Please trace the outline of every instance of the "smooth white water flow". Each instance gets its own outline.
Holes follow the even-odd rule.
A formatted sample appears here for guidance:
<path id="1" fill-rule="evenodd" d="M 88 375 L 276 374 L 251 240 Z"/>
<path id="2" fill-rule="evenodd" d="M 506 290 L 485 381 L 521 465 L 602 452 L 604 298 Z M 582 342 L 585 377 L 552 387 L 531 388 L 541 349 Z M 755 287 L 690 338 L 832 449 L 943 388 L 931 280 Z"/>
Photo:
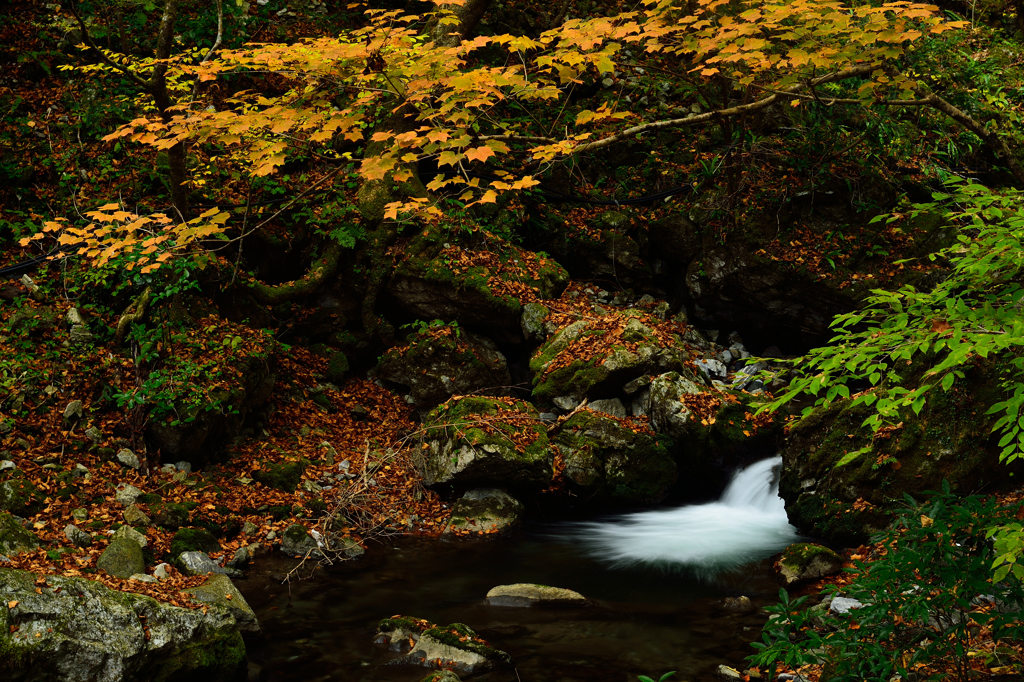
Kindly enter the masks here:
<path id="1" fill-rule="evenodd" d="M 778 482 L 781 456 L 761 461 L 736 472 L 719 501 L 674 509 L 633 513 L 606 521 L 579 524 L 570 534 L 585 545 L 592 556 L 617 565 L 650 564 L 691 569 L 701 575 L 708 576 L 735 568 L 778 552 L 797 539 L 796 529 L 788 523 L 783 500 L 778 496 Z"/>

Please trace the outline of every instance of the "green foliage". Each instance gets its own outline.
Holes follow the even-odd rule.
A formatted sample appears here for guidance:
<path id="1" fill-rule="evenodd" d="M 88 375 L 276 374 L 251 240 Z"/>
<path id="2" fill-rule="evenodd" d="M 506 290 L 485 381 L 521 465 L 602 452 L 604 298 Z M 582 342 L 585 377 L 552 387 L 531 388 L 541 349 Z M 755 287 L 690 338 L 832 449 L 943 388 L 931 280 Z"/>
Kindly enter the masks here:
<path id="1" fill-rule="evenodd" d="M 997 500 L 973 496 L 957 500 L 946 483 L 943 490 L 921 505 L 908 496 L 906 508 L 895 523 L 879 538 L 884 555 L 868 564 L 858 562 L 853 582 L 842 588 L 842 596 L 858 599 L 864 605 L 841 615 L 804 607 L 807 597 L 791 600 L 782 589 L 779 604 L 768 608 L 771 615 L 762 633 L 762 641 L 752 644 L 759 651 L 748 658 L 753 665 L 767 666 L 772 674 L 779 663 L 792 667 L 807 664 L 825 664 L 821 682 L 891 679 L 895 674 L 907 680 L 911 671 L 923 665 L 931 669 L 954 670 L 957 680 L 969 679 L 969 660 L 983 652 L 972 650 L 971 637 L 981 625 L 991 628 L 993 639 L 1016 638 L 1024 634 L 1021 609 L 1024 604 L 1024 583 L 1012 572 L 1004 572 L 1000 580 L 992 581 L 990 568 L 1000 548 L 987 541 L 993 525 L 1004 521 L 1011 511 L 999 506 Z"/>
<path id="2" fill-rule="evenodd" d="M 671 671 L 664 674 L 658 678 L 657 682 L 664 682 L 670 677 L 674 675 L 677 671 Z M 639 682 L 655 682 L 654 679 L 646 675 L 639 675 L 638 678 Z"/>
<path id="3" fill-rule="evenodd" d="M 932 388 L 949 391 L 970 365 L 980 359 L 995 358 L 1006 368 L 1003 384 L 1007 398 L 991 406 L 989 414 L 1000 414 L 992 429 L 1000 435 L 1001 460 L 1009 462 L 1024 454 L 1024 355 L 1024 318 L 1020 314 L 1024 291 L 1018 277 L 1023 264 L 1018 255 L 1024 250 L 1024 210 L 1016 193 L 997 193 L 981 185 L 949 179 L 947 193 L 934 193 L 935 203 L 914 205 L 914 216 L 945 206 L 947 218 L 962 225 L 958 243 L 929 257 L 931 261 L 947 266 L 949 275 L 927 292 L 908 284 L 895 291 L 874 289 L 862 309 L 838 316 L 831 325 L 838 333 L 827 347 L 817 348 L 796 362 L 798 372 L 785 393 L 767 407 L 774 410 L 804 394 L 816 397 L 814 407 L 826 407 L 839 399 L 853 399 L 853 406 L 863 404 L 874 408 L 863 423 L 875 431 L 897 420 L 905 409 L 919 415 Z M 836 466 L 843 466 L 867 450 L 850 452 Z"/>
<path id="4" fill-rule="evenodd" d="M 422 320 L 418 320 L 401 326 L 400 329 L 410 329 L 421 335 L 427 335 L 436 330 L 450 329 L 456 338 L 461 337 L 461 329 L 457 321 L 445 322 L 440 319 L 435 319 L 429 322 Z"/>

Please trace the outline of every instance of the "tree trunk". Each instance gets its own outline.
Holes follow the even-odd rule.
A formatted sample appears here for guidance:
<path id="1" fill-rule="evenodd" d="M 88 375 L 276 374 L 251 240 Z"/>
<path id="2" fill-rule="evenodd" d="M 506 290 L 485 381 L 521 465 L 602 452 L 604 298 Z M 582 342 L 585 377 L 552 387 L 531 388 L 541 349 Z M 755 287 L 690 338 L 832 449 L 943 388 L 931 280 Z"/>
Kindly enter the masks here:
<path id="1" fill-rule="evenodd" d="M 470 36 L 490 4 L 490 0 L 467 0 L 464 4 L 458 6 L 446 5 L 441 6 L 450 10 L 459 21 L 459 24 L 442 24 L 434 21 L 429 28 L 429 35 L 438 46 L 455 47 Z"/>

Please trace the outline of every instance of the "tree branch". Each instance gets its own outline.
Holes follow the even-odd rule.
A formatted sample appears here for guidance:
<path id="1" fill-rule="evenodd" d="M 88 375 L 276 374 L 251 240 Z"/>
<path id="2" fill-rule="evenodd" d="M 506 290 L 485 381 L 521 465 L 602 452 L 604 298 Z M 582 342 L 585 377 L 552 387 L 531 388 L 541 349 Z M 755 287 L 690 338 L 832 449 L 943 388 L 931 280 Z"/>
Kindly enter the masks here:
<path id="1" fill-rule="evenodd" d="M 103 50 L 97 46 L 77 8 L 76 3 L 72 2 L 69 7 L 78 24 L 81 31 L 84 42 L 91 48 L 98 53 L 103 62 L 119 71 L 128 77 L 142 88 L 149 89 L 149 83 L 133 72 L 126 67 L 109 58 Z"/>

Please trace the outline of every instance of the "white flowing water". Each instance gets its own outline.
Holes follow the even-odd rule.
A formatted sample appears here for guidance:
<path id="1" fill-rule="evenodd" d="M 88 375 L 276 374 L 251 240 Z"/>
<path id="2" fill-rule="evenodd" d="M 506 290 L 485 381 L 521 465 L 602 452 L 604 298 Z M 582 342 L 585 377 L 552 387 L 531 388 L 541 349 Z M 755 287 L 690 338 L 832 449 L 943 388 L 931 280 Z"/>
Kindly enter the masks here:
<path id="1" fill-rule="evenodd" d="M 779 551 L 797 539 L 796 529 L 788 523 L 783 501 L 777 493 L 781 456 L 758 462 L 736 473 L 720 499 L 716 502 L 673 509 L 634 513 L 604 521 L 577 524 L 570 535 L 582 542 L 592 556 L 615 565 L 653 564 L 668 568 L 685 568 L 706 577 L 761 559 Z"/>

